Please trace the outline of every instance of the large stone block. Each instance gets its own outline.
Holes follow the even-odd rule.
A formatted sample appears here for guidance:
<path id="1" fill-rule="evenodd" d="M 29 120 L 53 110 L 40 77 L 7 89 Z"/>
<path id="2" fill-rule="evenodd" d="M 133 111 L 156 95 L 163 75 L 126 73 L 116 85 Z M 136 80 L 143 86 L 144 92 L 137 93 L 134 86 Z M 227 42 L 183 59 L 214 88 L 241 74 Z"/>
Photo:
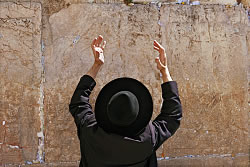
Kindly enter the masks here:
<path id="1" fill-rule="evenodd" d="M 149 89 L 154 99 L 154 118 L 159 112 L 161 100 L 160 95 L 160 79 L 153 60 L 156 53 L 152 51 L 152 41 L 159 38 L 167 49 L 169 67 L 173 77 L 178 83 L 184 111 L 184 118 L 180 129 L 158 152 L 158 156 L 169 156 L 173 157 L 192 154 L 196 155 L 205 154 L 248 153 L 246 148 L 247 142 L 247 98 L 246 57 L 248 53 L 246 41 L 247 25 L 248 21 L 244 10 L 238 7 L 234 8 L 226 8 L 218 5 L 198 6 L 166 5 L 162 6 L 159 14 L 155 6 L 136 5 L 130 8 L 124 5 L 98 5 L 83 4 L 79 5 L 72 5 L 68 8 L 64 9 L 50 17 L 53 44 L 47 48 L 48 52 L 46 59 L 46 87 L 45 91 L 46 125 L 46 161 L 51 162 L 58 160 L 79 160 L 79 145 L 73 120 L 68 112 L 68 104 L 74 89 L 81 76 L 85 74 L 93 61 L 90 45 L 93 38 L 101 33 L 107 41 L 107 47 L 105 51 L 105 65 L 96 78 L 97 85 L 91 97 L 91 102 L 93 106 L 96 97 L 101 88 L 109 81 L 118 77 L 127 76 L 135 78 L 143 82 Z"/>
<path id="2" fill-rule="evenodd" d="M 46 130 L 45 136 L 46 138 L 45 153 L 47 162 L 79 160 L 80 156 L 78 139 L 74 122 L 68 110 L 68 104 L 75 88 L 81 76 L 86 73 L 91 66 L 94 60 L 90 46 L 92 40 L 101 33 L 107 41 L 107 45 L 105 51 L 105 63 L 96 80 L 97 84 L 91 97 L 91 103 L 93 107 L 97 95 L 102 87 L 110 81 L 118 77 L 132 77 L 141 81 L 148 87 L 154 98 L 155 103 L 154 110 L 159 112 L 160 92 L 160 82 L 154 61 L 156 54 L 153 50 L 153 40 L 158 39 L 159 31 L 158 20 L 159 14 L 156 6 L 142 5 L 136 5 L 132 7 L 119 4 L 104 4 L 100 5 L 92 4 L 79 4 L 72 5 L 51 16 L 49 21 L 51 26 L 52 34 L 52 45 L 46 48 L 47 51 L 45 67 L 46 71 L 45 96 L 45 112 L 46 118 L 45 122 Z"/>
<path id="3" fill-rule="evenodd" d="M 165 143 L 165 149 L 166 155 L 171 157 L 187 155 L 225 154 L 248 153 L 248 144 L 247 140 L 248 134 L 248 128 L 247 75 L 247 61 L 248 51 L 247 42 L 248 20 L 244 10 L 238 7 L 234 8 L 227 8 L 217 5 L 213 6 L 209 5 L 195 6 L 172 6 L 164 5 L 161 9 L 161 16 L 160 20 L 162 37 L 163 44 L 167 49 L 169 67 L 174 79 L 178 81 L 180 94 L 183 106 L 184 116 L 180 129 L 175 136 Z"/>
<path id="4" fill-rule="evenodd" d="M 235 4 L 237 1 L 238 0 L 198 0 L 203 4 Z M 192 0 L 190 1 L 194 1 L 196 0 Z"/>
<path id="5" fill-rule="evenodd" d="M 1 80 L 0 85 L 0 147 L 0 164 L 17 163 L 35 160 L 37 155 L 38 147 L 38 139 L 37 134 L 40 130 L 40 116 L 39 118 L 40 107 L 39 103 L 40 97 L 41 71 L 42 73 L 41 58 L 41 48 L 40 44 L 41 36 L 41 31 L 40 27 L 41 23 L 41 5 L 38 3 L 22 3 L 18 4 L 5 2 L 0 2 L 0 9 L 0 76 Z"/>
<path id="6" fill-rule="evenodd" d="M 224 166 L 228 167 L 231 166 L 248 167 L 249 165 L 248 156 L 246 155 L 239 155 L 232 157 L 232 155 L 228 154 L 230 155 L 209 155 L 205 156 L 187 157 L 179 157 L 171 158 L 166 160 L 162 160 L 158 161 L 158 163 L 159 167 L 176 167 L 176 166 L 180 167 L 184 166 L 183 167 L 189 166 L 196 167 L 204 166 L 209 167 L 219 167 Z"/>

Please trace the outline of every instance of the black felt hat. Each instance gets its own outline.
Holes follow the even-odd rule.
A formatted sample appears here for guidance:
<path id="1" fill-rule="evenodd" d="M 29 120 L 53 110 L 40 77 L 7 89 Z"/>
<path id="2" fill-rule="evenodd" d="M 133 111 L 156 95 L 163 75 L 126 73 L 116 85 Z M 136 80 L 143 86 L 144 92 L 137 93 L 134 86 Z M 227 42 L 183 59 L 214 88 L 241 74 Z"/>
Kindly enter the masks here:
<path id="1" fill-rule="evenodd" d="M 146 127 L 150 120 L 152 116 L 153 110 L 153 102 L 150 93 L 146 87 L 142 83 L 135 79 L 129 78 L 119 78 L 110 82 L 103 87 L 98 96 L 95 105 L 95 114 L 98 125 L 106 131 L 109 132 L 114 133 L 125 136 L 134 136 L 142 131 Z"/>

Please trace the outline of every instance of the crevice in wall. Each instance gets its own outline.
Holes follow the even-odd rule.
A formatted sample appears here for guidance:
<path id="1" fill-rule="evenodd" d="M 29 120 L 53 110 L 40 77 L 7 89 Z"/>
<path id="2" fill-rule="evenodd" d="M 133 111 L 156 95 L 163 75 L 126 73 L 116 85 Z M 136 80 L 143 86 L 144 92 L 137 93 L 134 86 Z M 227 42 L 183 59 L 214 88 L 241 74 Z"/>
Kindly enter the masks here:
<path id="1" fill-rule="evenodd" d="M 157 3 L 156 4 L 158 12 L 158 18 L 159 32 L 158 36 L 159 38 L 159 42 L 161 43 L 162 42 L 161 39 L 162 35 L 161 28 L 162 24 L 160 20 L 161 16 L 161 10 L 160 12 L 162 3 L 160 2 L 159 2 Z"/>
<path id="2" fill-rule="evenodd" d="M 39 103 L 39 109 L 40 127 L 40 132 L 37 133 L 38 141 L 38 148 L 36 160 L 33 160 L 34 163 L 44 163 L 45 159 L 44 142 L 44 88 L 45 76 L 44 59 L 43 50 L 44 52 L 44 43 L 45 42 L 41 41 L 41 64 L 42 68 L 41 75 L 40 92 Z"/>
<path id="3" fill-rule="evenodd" d="M 249 156 L 248 154 L 244 153 L 239 153 L 235 154 L 218 154 L 202 155 L 188 155 L 176 157 L 167 157 L 157 158 L 158 161 L 165 160 L 183 159 L 197 158 L 201 159 L 199 158 L 205 158 L 203 159 L 210 158 L 223 158 L 228 157 L 233 159 L 237 157 L 244 156 Z"/>

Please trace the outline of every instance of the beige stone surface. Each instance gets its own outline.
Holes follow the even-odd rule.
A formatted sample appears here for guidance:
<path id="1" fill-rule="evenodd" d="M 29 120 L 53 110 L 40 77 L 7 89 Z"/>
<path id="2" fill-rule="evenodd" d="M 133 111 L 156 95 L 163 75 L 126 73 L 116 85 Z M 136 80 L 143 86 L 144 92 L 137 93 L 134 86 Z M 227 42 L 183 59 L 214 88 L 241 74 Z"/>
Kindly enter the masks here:
<path id="1" fill-rule="evenodd" d="M 92 1 L 99 4 L 88 4 L 83 0 L 32 0 L 28 2 L 9 0 L 16 3 L 7 2 L 0 0 L 0 74 L 1 78 L 0 87 L 0 166 L 24 166 L 45 167 L 78 166 L 80 156 L 78 139 L 76 135 L 76 129 L 72 118 L 68 111 L 68 104 L 72 94 L 81 76 L 85 74 L 93 61 L 90 45 L 93 38 L 101 33 L 107 41 L 107 46 L 105 52 L 105 64 L 97 78 L 97 85 L 91 97 L 91 103 L 94 104 L 95 99 L 102 86 L 113 79 L 122 76 L 128 76 L 133 77 L 141 81 L 148 87 L 154 98 L 154 118 L 159 111 L 160 97 L 160 79 L 159 74 L 155 67 L 154 58 L 157 54 L 152 47 L 152 40 L 157 39 L 167 48 L 169 68 L 172 76 L 178 83 L 184 111 L 184 116 L 181 127 L 174 136 L 163 145 L 157 152 L 158 157 L 167 156 L 170 160 L 159 160 L 160 166 L 216 166 L 247 166 L 249 162 L 247 137 L 249 127 L 247 99 L 247 64 L 249 57 L 249 23 L 244 9 L 238 7 L 228 8 L 223 5 L 202 5 L 198 6 L 178 5 L 162 5 L 161 9 L 153 5 L 135 5 L 131 7 L 121 4 L 100 4 L 104 3 L 117 3 L 122 1 Z M 40 156 L 45 154 L 45 163 L 40 164 L 24 165 L 25 161 L 35 160 L 38 150 L 40 144 Z M 45 108 L 44 119 L 45 151 L 42 147 L 41 140 L 36 134 L 41 131 L 42 119 L 43 103 Z M 45 82 L 42 86 L 42 78 L 41 46 L 45 48 L 43 54 L 45 58 Z M 219 2 L 204 0 L 204 3 Z M 43 89 L 45 93 L 43 102 Z"/>
<path id="2" fill-rule="evenodd" d="M 228 166 L 239 167 L 248 167 L 249 165 L 248 160 L 248 156 L 246 155 L 238 155 L 235 157 L 230 156 L 232 155 L 219 156 L 221 155 L 207 155 L 209 156 L 193 157 L 179 157 L 171 159 L 165 160 L 158 160 L 158 166 L 161 167 L 188 167 L 186 166 L 199 167 L 203 166 L 210 167 L 219 167 L 223 166 L 230 167 Z M 77 167 L 79 166 L 79 162 L 58 162 L 54 163 L 35 164 L 27 165 L 20 165 L 20 167 Z M 13 167 L 17 165 L 15 165 L 6 165 L 6 167 Z"/>
<path id="3" fill-rule="evenodd" d="M 232 157 L 232 155 L 223 155 L 225 156 L 219 155 L 206 155 L 208 156 L 190 157 L 177 157 L 169 159 L 159 160 L 158 161 L 158 166 L 161 167 L 188 167 L 190 166 L 195 167 L 199 167 L 203 166 L 208 167 L 219 167 L 223 166 L 230 167 L 230 166 L 237 167 L 248 167 L 249 165 L 248 158 L 249 160 L 248 155 L 239 155 Z M 33 164 L 28 165 L 22 164 L 18 166 L 20 167 L 77 167 L 79 166 L 79 162 L 55 162 L 53 163 Z M 16 167 L 17 165 L 12 164 L 14 165 L 9 164 L 4 167 Z"/>
<path id="4" fill-rule="evenodd" d="M 248 28 L 248 20 L 244 10 L 240 8 L 226 8 L 223 6 L 213 6 L 209 5 L 199 6 L 185 6 L 185 7 L 164 5 L 161 9 L 161 31 L 163 44 L 167 49 L 170 70 L 174 78 L 178 81 L 181 99 L 183 104 L 184 116 L 181 127 L 177 134 L 165 144 L 165 151 L 168 156 L 198 155 L 215 154 L 248 153 L 248 144 L 247 140 L 248 132 L 248 123 L 247 80 L 247 56 L 249 56 L 246 39 Z"/>
<path id="5" fill-rule="evenodd" d="M 38 139 L 37 134 L 40 130 L 39 106 L 41 75 L 41 46 L 40 48 L 41 32 L 40 26 L 41 24 L 41 5 L 37 3 L 23 3 L 19 5 L 12 3 L 5 2 L 0 2 L 0 72 L 0 76 L 1 80 L 0 85 L 0 147 L 0 164 L 13 163 L 20 163 L 28 160 L 31 161 L 36 159 L 36 157 L 38 146 Z"/>
<path id="6" fill-rule="evenodd" d="M 219 167 L 223 166 L 227 167 L 231 166 L 238 167 L 248 167 L 249 165 L 249 159 L 248 155 L 238 155 L 234 157 L 233 157 L 230 155 L 207 155 L 209 156 L 190 157 L 178 157 L 170 159 L 157 161 L 159 162 L 158 163 L 159 167 L 177 167 L 175 166 L 182 167 L 190 166 L 195 167 L 199 167 L 203 166 L 208 167 Z"/>
<path id="7" fill-rule="evenodd" d="M 242 0 L 241 3 L 248 7 L 250 7 L 250 1 L 248 0 Z"/>
<path id="8" fill-rule="evenodd" d="M 198 0 L 203 4 L 234 4 L 238 1 L 235 0 Z M 192 0 L 190 1 L 194 1 L 196 0 Z"/>
<path id="9" fill-rule="evenodd" d="M 87 2 L 92 3 L 125 3 L 129 1 L 130 0 L 64 0 L 65 4 L 74 4 Z M 233 5 L 236 4 L 237 0 L 200 0 L 198 1 L 202 4 L 229 4 Z M 177 0 L 158 0 L 160 1 L 152 0 L 131 0 L 131 1 L 136 3 L 149 2 L 159 2 L 174 3 L 179 1 Z M 242 3 L 247 4 L 249 4 L 250 3 L 246 1 L 248 0 L 242 0 Z M 190 2 L 197 1 L 195 0 L 190 0 Z M 186 0 L 182 0 L 184 1 Z"/>
<path id="10" fill-rule="evenodd" d="M 238 1 L 235 0 L 198 0 L 201 4 L 234 4 Z M 159 0 L 162 2 L 172 2 L 170 3 L 174 2 L 172 3 L 176 2 L 180 2 L 177 0 Z M 189 0 L 189 2 L 192 2 L 197 1 L 197 0 Z M 183 2 L 186 2 L 186 0 L 183 0 Z M 138 0 L 134 0 L 136 1 Z M 140 0 L 142 1 L 144 0 Z"/>
<path id="11" fill-rule="evenodd" d="M 157 73 L 154 62 L 155 53 L 153 50 L 153 40 L 158 38 L 159 32 L 159 27 L 157 24 L 158 16 L 158 12 L 155 6 L 147 6 L 137 5 L 131 8 L 125 5 L 103 5 L 80 4 L 72 5 L 68 8 L 64 9 L 50 17 L 50 23 L 52 31 L 53 44 L 52 45 L 51 55 L 47 56 L 45 65 L 46 71 L 45 95 L 46 121 L 46 147 L 45 152 L 47 162 L 62 160 L 79 160 L 79 143 L 76 134 L 76 129 L 72 118 L 68 111 L 68 104 L 74 90 L 81 76 L 85 74 L 94 61 L 91 51 L 90 45 L 94 37 L 102 34 L 107 41 L 107 46 L 105 50 L 105 64 L 98 75 L 97 82 L 97 86 L 92 95 L 91 103 L 93 104 L 97 95 L 101 88 L 108 82 L 118 77 L 129 76 L 137 79 L 143 82 L 149 89 L 154 97 L 159 94 L 160 81 L 156 79 Z M 159 111 L 159 106 L 157 102 L 160 101 L 160 96 L 156 96 L 155 111 Z"/>
<path id="12" fill-rule="evenodd" d="M 248 108 L 250 112 L 250 55 L 249 57 L 248 55 L 248 60 L 247 59 L 248 63 L 248 106 L 249 104 Z M 248 53 L 249 56 L 250 51 L 250 27 L 248 30 L 247 41 L 249 42 L 247 43 L 248 49 Z M 248 131 L 248 143 L 250 143 L 250 132 L 249 134 L 250 130 L 250 113 L 249 111 L 248 114 L 248 128 L 249 126 Z M 250 22 L 249 23 L 250 25 Z"/>
<path id="13" fill-rule="evenodd" d="M 184 117 L 181 128 L 174 137 L 169 140 L 158 152 L 158 157 L 165 150 L 163 155 L 172 157 L 192 154 L 196 155 L 238 153 L 247 153 L 247 114 L 247 94 L 246 61 L 247 52 L 246 37 L 248 20 L 243 9 L 239 7 L 231 8 L 216 5 L 194 6 L 163 5 L 161 9 L 160 22 L 158 12 L 155 6 L 136 5 L 130 8 L 124 5 L 83 5 L 72 5 L 68 8 L 64 9 L 50 17 L 53 41 L 51 53 L 46 60 L 46 112 L 47 116 L 46 145 L 46 154 L 51 156 L 47 156 L 47 161 L 51 162 L 60 159 L 78 159 L 79 149 L 73 121 L 67 110 L 67 105 L 80 76 L 86 73 L 93 60 L 89 46 L 93 37 L 102 34 L 107 40 L 107 47 L 105 51 L 105 64 L 97 78 L 97 86 L 93 93 L 91 101 L 93 103 L 102 86 L 112 79 L 123 76 L 133 77 L 141 81 L 148 87 L 154 98 L 155 113 L 159 113 L 160 99 L 160 79 L 156 70 L 153 57 L 156 53 L 152 51 L 152 40 L 160 38 L 167 50 L 169 58 L 169 67 L 174 79 L 178 82 L 184 110 Z M 61 136 L 54 136 L 60 131 Z M 70 152 L 67 148 L 73 148 Z"/>

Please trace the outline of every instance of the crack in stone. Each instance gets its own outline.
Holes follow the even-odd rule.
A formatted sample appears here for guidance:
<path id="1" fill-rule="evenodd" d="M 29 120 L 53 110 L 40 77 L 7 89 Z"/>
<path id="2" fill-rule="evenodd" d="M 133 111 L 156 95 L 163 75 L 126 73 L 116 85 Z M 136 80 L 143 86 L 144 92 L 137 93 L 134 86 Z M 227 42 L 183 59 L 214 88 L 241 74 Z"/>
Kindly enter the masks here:
<path id="1" fill-rule="evenodd" d="M 158 33 L 159 39 L 160 41 L 158 42 L 163 42 L 161 40 L 162 34 L 161 30 L 161 26 L 163 26 L 161 22 L 161 8 L 162 4 L 163 3 L 159 2 L 155 5 L 157 6 L 158 14 L 158 22 L 157 22 L 159 26 L 159 35 Z"/>
<path id="2" fill-rule="evenodd" d="M 248 154 L 244 153 L 238 153 L 236 154 L 218 154 L 202 155 L 186 155 L 178 157 L 167 157 L 157 158 L 158 161 L 165 160 L 179 159 L 192 158 L 214 158 L 212 157 L 220 158 L 231 157 L 232 159 L 236 157 L 243 156 L 248 156 Z"/>
<path id="3" fill-rule="evenodd" d="M 39 111 L 40 123 L 41 121 L 40 127 L 41 131 L 37 133 L 38 141 L 38 150 L 36 160 L 33 160 L 34 163 L 39 163 L 37 162 L 44 163 L 45 159 L 44 142 L 44 89 L 45 75 L 44 58 L 43 51 L 45 47 L 43 41 L 41 41 L 41 49 L 42 53 L 41 58 L 42 71 L 41 76 L 40 90 L 39 107 Z"/>

